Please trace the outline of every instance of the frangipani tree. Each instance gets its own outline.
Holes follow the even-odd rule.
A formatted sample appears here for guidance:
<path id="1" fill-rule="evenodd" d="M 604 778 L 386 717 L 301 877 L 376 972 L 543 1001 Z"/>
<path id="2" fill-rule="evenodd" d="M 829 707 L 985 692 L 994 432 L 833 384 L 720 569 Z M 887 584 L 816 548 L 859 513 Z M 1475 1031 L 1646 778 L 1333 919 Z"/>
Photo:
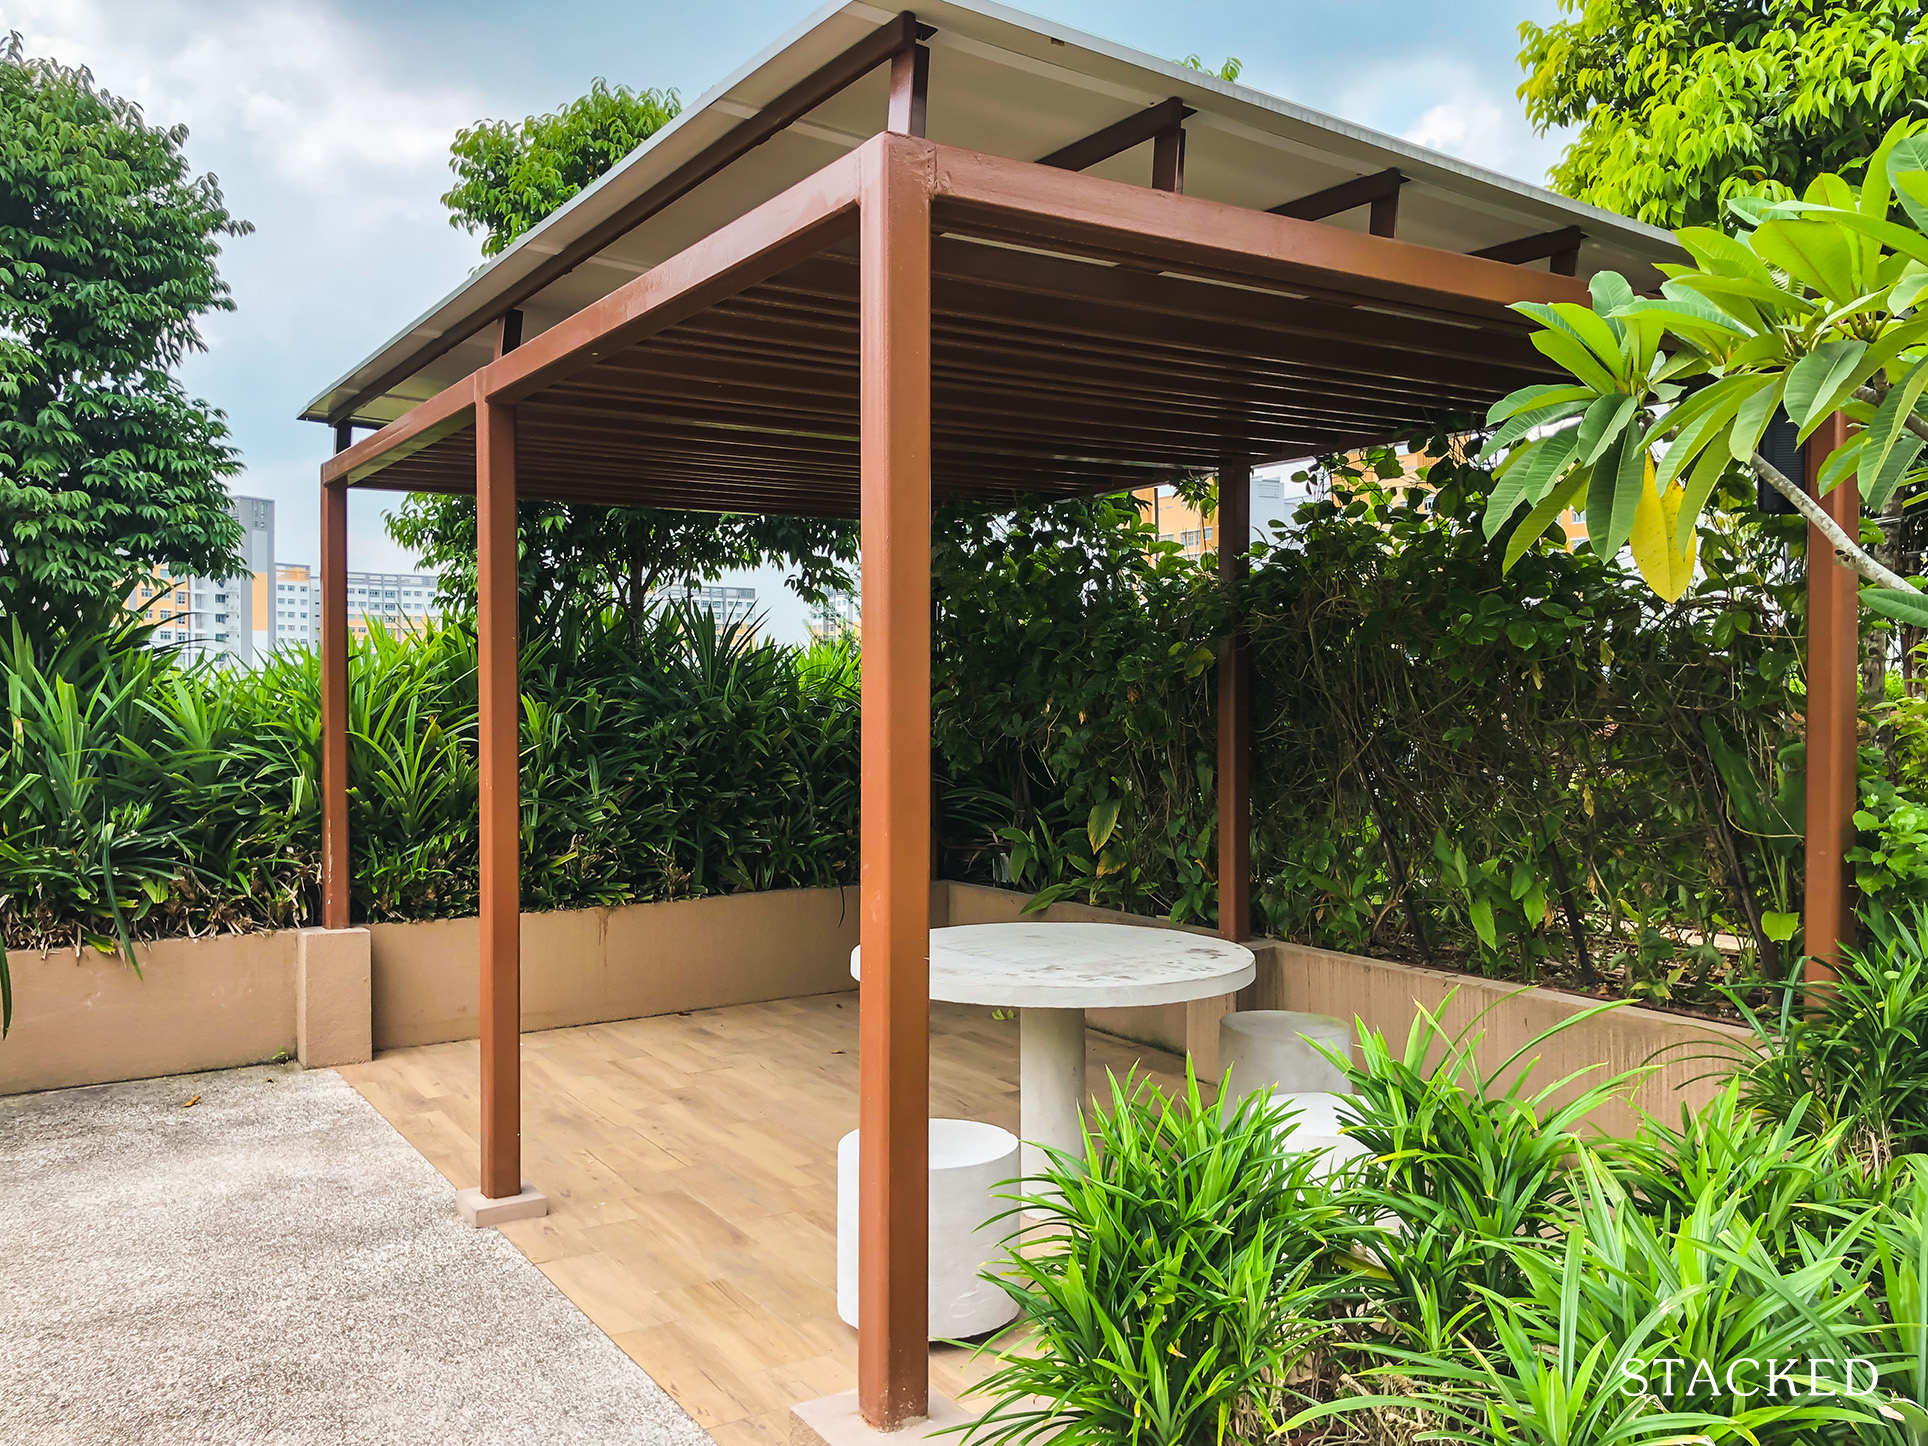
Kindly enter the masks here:
<path id="1" fill-rule="evenodd" d="M 1881 562 L 1757 450 L 1770 421 L 1783 409 L 1804 440 L 1838 411 L 1860 425 L 1856 434 L 1827 457 L 1818 474 L 1823 493 L 1858 474 L 1865 504 L 1878 510 L 1920 466 L 1928 429 L 1928 136 L 1918 122 L 1901 122 L 1888 133 L 1857 188 L 1835 174 L 1819 176 L 1802 199 L 1756 196 L 1729 203 L 1743 225 L 1737 236 L 1695 227 L 1676 233 L 1695 265 L 1667 265 L 1660 298 L 1636 297 L 1622 276 L 1602 272 L 1591 281 L 1592 305 L 1526 303 L 1515 308 L 1540 323 L 1532 344 L 1572 375 L 1571 382 L 1526 386 L 1492 407 L 1488 420 L 1496 429 L 1482 455 L 1499 457 L 1484 526 L 1492 539 L 1522 506 L 1529 510 L 1507 543 L 1508 569 L 1568 506 L 1583 509 L 1596 550 L 1610 557 L 1626 545 L 1655 593 L 1672 602 L 1693 576 L 1697 522 L 1723 472 L 1740 464 L 1790 500 L 1865 580 L 1864 603 L 1916 626 L 1928 626 L 1928 597 Z"/>

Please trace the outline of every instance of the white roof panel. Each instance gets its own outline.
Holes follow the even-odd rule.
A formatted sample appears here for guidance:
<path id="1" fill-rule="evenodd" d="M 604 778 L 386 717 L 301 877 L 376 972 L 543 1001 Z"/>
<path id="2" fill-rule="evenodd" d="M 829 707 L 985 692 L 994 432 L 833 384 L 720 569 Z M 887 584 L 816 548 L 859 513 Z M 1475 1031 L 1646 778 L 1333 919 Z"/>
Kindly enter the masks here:
<path id="1" fill-rule="evenodd" d="M 1658 283 L 1654 263 L 1680 257 L 1669 233 L 1260 92 L 983 0 L 927 0 L 915 12 L 931 51 L 927 133 L 933 141 L 1019 159 L 1035 159 L 1171 96 L 1188 106 L 1185 190 L 1189 195 L 1260 209 L 1393 167 L 1409 179 L 1400 192 L 1400 239 L 1465 252 L 1570 226 L 1584 231 L 1578 275 L 1613 268 L 1645 290 Z M 861 3 L 832 4 L 707 93 L 604 176 L 474 274 L 312 401 L 304 417 L 334 419 L 353 400 L 356 421 L 385 423 L 486 363 L 494 353 L 489 321 L 517 303 L 531 337 L 783 190 L 884 128 L 888 69 L 882 65 L 528 298 L 515 302 L 537 269 L 874 31 L 895 21 L 899 12 Z M 1093 167 L 1092 175 L 1148 184 L 1151 146 L 1147 143 Z M 1364 209 L 1323 223 L 1364 230 Z M 366 396 L 384 377 L 403 377 Z"/>

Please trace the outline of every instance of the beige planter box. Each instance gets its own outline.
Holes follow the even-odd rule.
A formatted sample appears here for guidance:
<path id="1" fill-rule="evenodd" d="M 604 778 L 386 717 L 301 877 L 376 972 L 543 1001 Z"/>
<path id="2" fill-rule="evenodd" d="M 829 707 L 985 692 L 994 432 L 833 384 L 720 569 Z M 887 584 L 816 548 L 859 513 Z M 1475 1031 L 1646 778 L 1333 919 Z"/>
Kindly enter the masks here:
<path id="1" fill-rule="evenodd" d="M 16 1006 L 12 1029 L 0 1045 L 0 1094 L 181 1073 L 297 1057 L 316 1067 L 367 1059 L 371 1049 L 475 1037 L 478 1017 L 478 925 L 474 918 L 333 931 L 309 930 L 151 942 L 140 947 L 141 977 L 114 955 L 11 951 Z M 523 1029 L 534 1030 L 849 989 L 848 957 L 858 938 L 855 890 L 794 890 L 523 916 Z"/>
<path id="2" fill-rule="evenodd" d="M 856 890 L 815 889 L 777 891 L 601 909 L 523 914 L 521 922 L 522 1028 L 531 1031 L 852 989 L 848 955 L 857 942 Z M 371 926 L 374 989 L 373 1034 L 375 1049 L 477 1037 L 479 921 L 466 919 Z"/>
<path id="3" fill-rule="evenodd" d="M 204 1070 L 264 1061 L 295 1050 L 297 930 L 253 935 L 157 941 L 140 946 L 141 977 L 115 953 L 9 951 L 8 962 L 16 995 L 11 1031 L 0 1043 L 0 1094 Z"/>
<path id="4" fill-rule="evenodd" d="M 1402 1052 L 1409 1029 L 1423 1007 L 1454 1033 L 1485 1010 L 1477 1060 L 1485 1070 L 1497 1068 L 1538 1034 L 1599 1004 L 1579 995 L 1379 960 L 1273 940 L 1249 941 L 1257 959 L 1257 979 L 1236 998 L 1238 1008 L 1291 1010 L 1361 1020 L 1382 1034 L 1396 1054 Z M 1594 1067 L 1564 1098 L 1605 1077 L 1651 1064 L 1659 1066 L 1633 1093 L 1631 1102 L 1677 1126 L 1681 1106 L 1699 1107 L 1720 1089 L 1713 1055 L 1753 1040 L 1743 1027 L 1624 1004 L 1564 1030 L 1533 1051 L 1530 1089 L 1544 1088 L 1578 1070 Z M 1221 1000 L 1151 1009 L 1089 1011 L 1091 1027 L 1175 1050 L 1191 1044 L 1201 1075 L 1216 1078 L 1217 1017 L 1224 1012 Z M 1004 922 L 1018 918 L 1026 896 L 1010 891 L 953 883 L 948 908 L 953 924 Z M 1043 912 L 1046 919 L 1109 921 L 1173 928 L 1168 922 L 1072 904 L 1057 904 Z M 1604 1130 L 1624 1133 L 1638 1117 L 1625 1105 L 1604 1108 L 1593 1119 Z"/>
<path id="5" fill-rule="evenodd" d="M 226 1067 L 288 1056 L 321 1066 L 367 1058 L 369 1051 L 476 1036 L 478 923 L 471 918 L 338 931 L 310 930 L 152 943 L 142 947 L 143 980 L 112 956 L 12 952 L 17 1007 L 12 1032 L 0 1045 L 0 1094 Z M 523 1029 L 537 1030 L 852 989 L 847 960 L 859 934 L 856 890 L 786 891 L 523 916 Z M 1489 1006 L 1479 1059 L 1493 1069 L 1537 1033 L 1592 1006 L 1589 999 L 1273 941 L 1254 941 L 1259 977 L 1239 996 L 1145 1009 L 1090 1011 L 1091 1026 L 1141 1042 L 1193 1054 L 1203 1077 L 1217 1079 L 1218 1019 L 1232 1007 L 1288 1009 L 1362 1019 L 1399 1048 L 1420 1007 L 1437 1012 L 1452 994 L 1445 1022 L 1455 1029 Z M 1746 1030 L 1625 1006 L 1569 1029 L 1540 1047 L 1535 1079 L 1546 1084 L 1587 1065 L 1601 1066 L 1594 1077 L 1666 1059 L 1633 1098 L 1670 1119 L 1717 1088 L 1695 1056 L 1748 1038 Z M 1025 896 L 1004 890 L 954 883 L 933 888 L 933 921 L 966 924 L 1016 920 Z M 1175 927 L 1165 922 L 1061 903 L 1043 917 Z M 1603 1127 L 1624 1129 L 1634 1116 L 1623 1107 L 1600 1116 Z"/>

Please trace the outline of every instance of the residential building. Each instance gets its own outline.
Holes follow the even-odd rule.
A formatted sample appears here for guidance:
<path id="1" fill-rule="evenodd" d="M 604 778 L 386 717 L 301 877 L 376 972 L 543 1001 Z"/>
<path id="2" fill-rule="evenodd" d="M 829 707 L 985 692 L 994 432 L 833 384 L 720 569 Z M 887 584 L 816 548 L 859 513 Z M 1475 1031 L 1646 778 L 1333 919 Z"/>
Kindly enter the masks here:
<path id="1" fill-rule="evenodd" d="M 659 588 L 649 595 L 647 601 L 652 605 L 670 602 L 687 604 L 710 614 L 722 626 L 736 625 L 753 629 L 756 618 L 757 591 L 754 587 L 713 584 L 693 584 Z"/>
<path id="2" fill-rule="evenodd" d="M 365 638 L 373 625 L 379 623 L 388 633 L 423 632 L 440 617 L 436 603 L 437 579 L 432 574 L 349 571 L 346 575 L 348 626 L 351 635 Z M 314 584 L 318 614 L 320 581 Z"/>
<path id="3" fill-rule="evenodd" d="M 813 640 L 823 642 L 832 641 L 847 637 L 854 641 L 861 641 L 861 604 L 859 595 L 853 592 L 832 595 L 812 608 L 808 627 Z"/>
<path id="4" fill-rule="evenodd" d="M 1177 543 L 1188 558 L 1217 552 L 1217 513 L 1209 517 L 1177 494 L 1176 489 L 1168 485 L 1139 490 L 1134 494 L 1147 502 L 1146 517 L 1156 528 L 1160 541 Z M 1292 481 L 1293 472 L 1303 470 L 1304 464 L 1287 464 L 1254 473 L 1251 479 L 1250 515 L 1253 541 L 1269 541 L 1278 531 L 1291 529 L 1295 510 L 1312 496 L 1309 484 Z"/>
<path id="5" fill-rule="evenodd" d="M 274 501 L 246 496 L 230 498 L 230 511 L 243 528 L 241 555 L 250 575 L 220 581 L 174 574 L 168 567 L 159 567 L 137 587 L 127 606 L 155 626 L 154 645 L 180 646 L 189 657 L 218 659 L 249 667 L 269 640 L 265 628 L 274 562 Z"/>
<path id="6" fill-rule="evenodd" d="M 317 649 L 319 645 L 319 581 L 310 567 L 304 564 L 276 564 L 271 624 L 276 647 Z"/>

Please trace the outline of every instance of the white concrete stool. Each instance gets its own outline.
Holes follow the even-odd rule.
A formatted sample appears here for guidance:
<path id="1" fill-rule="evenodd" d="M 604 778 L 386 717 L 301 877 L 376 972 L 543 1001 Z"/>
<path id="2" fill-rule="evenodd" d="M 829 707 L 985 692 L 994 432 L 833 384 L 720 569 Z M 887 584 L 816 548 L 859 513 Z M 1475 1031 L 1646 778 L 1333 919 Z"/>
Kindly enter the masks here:
<path id="1" fill-rule="evenodd" d="M 1316 1041 L 1344 1058 L 1351 1059 L 1351 1030 L 1340 1019 L 1308 1013 L 1268 1010 L 1229 1012 L 1220 1021 L 1220 1066 L 1229 1076 L 1231 1090 L 1241 1096 L 1266 1087 L 1276 1091 L 1349 1093 L 1347 1078 L 1307 1040 Z"/>
<path id="2" fill-rule="evenodd" d="M 1004 1290 L 981 1278 L 981 1272 L 998 1258 L 1004 1238 L 1019 1228 L 1016 1216 L 993 1220 L 1012 1206 L 998 1195 L 1019 1176 L 1019 1140 L 1010 1132 L 986 1123 L 955 1119 L 929 1120 L 929 1339 L 940 1340 L 978 1335 L 1009 1323 L 1017 1314 L 1016 1304 Z M 838 1313 L 852 1327 L 858 1325 L 858 1131 L 843 1136 L 838 1147 Z"/>
<path id="3" fill-rule="evenodd" d="M 1354 1137 L 1341 1133 L 1342 1128 L 1356 1117 L 1345 1106 L 1348 1095 L 1328 1092 L 1274 1091 L 1273 1104 L 1287 1106 L 1293 1117 L 1279 1131 L 1285 1148 L 1297 1152 L 1321 1151 L 1323 1159 L 1315 1170 L 1315 1179 L 1328 1177 L 1349 1161 L 1367 1155 L 1369 1149 Z"/>

